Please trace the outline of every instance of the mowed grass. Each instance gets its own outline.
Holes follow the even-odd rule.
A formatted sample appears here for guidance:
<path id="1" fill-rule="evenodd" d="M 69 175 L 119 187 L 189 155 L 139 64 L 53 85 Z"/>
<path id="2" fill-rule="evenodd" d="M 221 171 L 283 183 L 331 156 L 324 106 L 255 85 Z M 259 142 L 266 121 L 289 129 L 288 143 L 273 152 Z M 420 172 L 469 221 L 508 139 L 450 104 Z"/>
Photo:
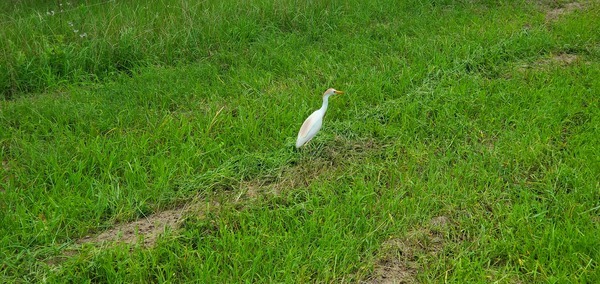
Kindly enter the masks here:
<path id="1" fill-rule="evenodd" d="M 263 1 L 164 1 L 150 5 L 133 1 L 49 4 L 27 1 L 0 3 L 2 35 L 0 133 L 0 282 L 216 282 L 355 282 L 377 278 L 386 262 L 398 281 L 442 282 L 559 283 L 600 281 L 600 52 L 600 5 L 594 0 L 549 20 L 546 12 L 565 7 L 566 2 L 507 1 L 499 4 L 494 1 L 378 1 L 277 2 Z M 202 208 L 186 215 L 177 228 L 168 229 L 153 246 L 88 244 L 71 249 L 82 237 L 183 204 Z M 347 92 L 331 99 L 322 132 L 299 152 L 293 146 L 301 122 L 322 103 L 320 94 L 330 86 Z"/>

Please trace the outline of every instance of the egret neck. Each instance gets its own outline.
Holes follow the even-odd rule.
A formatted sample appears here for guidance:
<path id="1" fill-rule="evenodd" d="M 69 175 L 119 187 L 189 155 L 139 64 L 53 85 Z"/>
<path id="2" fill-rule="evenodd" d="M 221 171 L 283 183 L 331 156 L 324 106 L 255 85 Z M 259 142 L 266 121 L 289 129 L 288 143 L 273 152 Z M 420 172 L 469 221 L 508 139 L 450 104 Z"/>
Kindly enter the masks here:
<path id="1" fill-rule="evenodd" d="M 333 94 L 327 94 L 323 96 L 323 102 L 322 106 L 319 110 L 324 113 L 325 113 L 328 107 L 328 101 L 329 97 Z"/>

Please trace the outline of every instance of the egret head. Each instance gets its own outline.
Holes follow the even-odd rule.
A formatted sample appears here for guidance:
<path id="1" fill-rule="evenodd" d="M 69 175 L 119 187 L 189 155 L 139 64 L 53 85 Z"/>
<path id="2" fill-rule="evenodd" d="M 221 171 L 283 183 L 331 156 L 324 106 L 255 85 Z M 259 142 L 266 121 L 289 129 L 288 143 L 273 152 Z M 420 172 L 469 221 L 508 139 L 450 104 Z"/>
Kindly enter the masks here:
<path id="1" fill-rule="evenodd" d="M 330 88 L 328 89 L 324 92 L 323 96 L 328 96 L 336 94 L 343 94 L 343 92 L 342 91 L 336 90 L 334 88 Z"/>

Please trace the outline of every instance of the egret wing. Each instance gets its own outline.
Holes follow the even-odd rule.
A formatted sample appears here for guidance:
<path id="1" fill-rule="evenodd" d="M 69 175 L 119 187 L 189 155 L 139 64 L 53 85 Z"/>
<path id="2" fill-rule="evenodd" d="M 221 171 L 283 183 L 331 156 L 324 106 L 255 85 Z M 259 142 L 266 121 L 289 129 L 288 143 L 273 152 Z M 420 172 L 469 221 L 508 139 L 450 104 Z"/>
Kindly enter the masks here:
<path id="1" fill-rule="evenodd" d="M 322 114 L 318 111 L 316 111 L 308 117 L 304 122 L 298 134 L 297 143 L 296 142 L 297 147 L 302 145 L 311 140 L 316 134 L 319 130 L 322 124 Z"/>
<path id="2" fill-rule="evenodd" d="M 298 135 L 299 138 L 303 138 L 307 136 L 310 131 L 310 130 L 314 124 L 315 117 L 313 114 L 306 119 L 302 125 Z"/>

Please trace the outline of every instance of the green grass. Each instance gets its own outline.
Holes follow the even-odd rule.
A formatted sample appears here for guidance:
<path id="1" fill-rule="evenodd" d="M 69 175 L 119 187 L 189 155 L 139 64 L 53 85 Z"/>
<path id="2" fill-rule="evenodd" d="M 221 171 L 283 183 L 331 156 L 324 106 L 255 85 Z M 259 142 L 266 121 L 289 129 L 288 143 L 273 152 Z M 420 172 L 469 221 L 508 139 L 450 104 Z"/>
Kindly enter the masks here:
<path id="1" fill-rule="evenodd" d="M 384 258 L 418 265 L 412 277 L 420 282 L 593 283 L 600 281 L 600 37 L 598 1 L 588 1 L 579 9 L 547 22 L 545 13 L 565 2 L 505 1 L 418 1 L 370 3 L 363 1 L 244 1 L 165 1 L 149 6 L 131 1 L 49 4 L 26 1 L 1 3 L 0 92 L 0 282 L 292 282 L 356 282 L 374 277 Z M 103 246 L 85 245 L 73 253 L 65 252 L 80 238 L 163 210 L 190 203 L 213 204 L 220 205 L 186 215 L 179 229 L 166 232 L 152 248 L 125 245 Z M 303 119 L 321 104 L 320 94 L 330 86 L 347 92 L 332 99 L 321 133 L 300 152 L 292 148 Z M 415 247 L 395 256 L 382 248 L 395 240 Z M 259 196 L 233 201 L 250 187 L 258 187 Z M 450 224 L 435 230 L 430 220 L 443 215 Z M 443 239 L 439 252 L 430 250 L 433 235 Z M 573 63 L 556 59 L 563 54 L 577 56 Z"/>

